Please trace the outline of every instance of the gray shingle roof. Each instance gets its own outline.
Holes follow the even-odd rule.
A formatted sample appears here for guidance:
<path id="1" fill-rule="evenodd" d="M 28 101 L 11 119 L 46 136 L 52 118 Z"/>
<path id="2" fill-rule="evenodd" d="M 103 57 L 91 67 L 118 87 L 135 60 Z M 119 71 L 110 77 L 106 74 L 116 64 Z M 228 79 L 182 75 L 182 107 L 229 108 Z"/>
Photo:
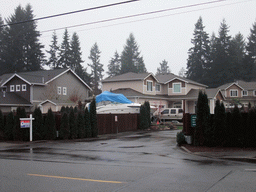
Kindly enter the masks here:
<path id="1" fill-rule="evenodd" d="M 248 82 L 241 80 L 234 82 L 225 84 L 217 88 L 223 90 L 224 90 L 230 86 L 235 83 L 236 84 L 238 85 L 245 90 L 255 90 L 256 88 L 256 84 L 255 80 L 254 82 Z"/>
<path id="2" fill-rule="evenodd" d="M 124 74 L 123 74 L 112 77 L 109 77 L 103 80 L 102 82 L 108 82 L 123 81 L 130 81 L 139 80 L 143 80 L 152 73 L 137 73 L 129 72 Z"/>
<path id="3" fill-rule="evenodd" d="M 22 97 L 16 94 L 11 92 L 7 92 L 6 91 L 5 96 L 4 98 L 4 94 L 1 90 L 0 95 L 0 106 L 6 106 L 10 105 L 15 106 L 15 105 L 20 106 L 32 106 L 32 104 L 28 101 Z"/>

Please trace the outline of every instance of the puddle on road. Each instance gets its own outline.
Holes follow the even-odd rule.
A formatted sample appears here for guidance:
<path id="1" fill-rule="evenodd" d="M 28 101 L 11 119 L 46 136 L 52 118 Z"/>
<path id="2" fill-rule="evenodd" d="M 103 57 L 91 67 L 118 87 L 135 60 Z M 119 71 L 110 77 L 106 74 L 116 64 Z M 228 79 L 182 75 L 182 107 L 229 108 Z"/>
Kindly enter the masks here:
<path id="1" fill-rule="evenodd" d="M 7 149 L 0 152 L 15 153 L 30 153 L 32 150 L 33 152 L 34 153 L 42 151 L 46 151 L 51 150 L 51 148 L 41 147 L 37 147 L 33 148 L 29 148 L 15 149 Z"/>
<path id="2" fill-rule="evenodd" d="M 139 145 L 141 146 L 122 146 L 117 148 L 137 148 L 146 147 L 143 145 Z"/>

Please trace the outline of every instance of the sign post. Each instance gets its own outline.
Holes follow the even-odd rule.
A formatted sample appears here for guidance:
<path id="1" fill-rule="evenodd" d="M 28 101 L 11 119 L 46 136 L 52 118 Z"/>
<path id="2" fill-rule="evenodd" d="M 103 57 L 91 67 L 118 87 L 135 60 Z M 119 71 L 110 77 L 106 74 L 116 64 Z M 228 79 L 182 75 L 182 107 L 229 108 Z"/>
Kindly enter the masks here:
<path id="1" fill-rule="evenodd" d="M 20 118 L 20 127 L 23 128 L 30 128 L 30 141 L 32 141 L 32 121 L 35 119 L 31 117 L 33 116 L 32 115 L 31 113 L 29 118 Z"/>

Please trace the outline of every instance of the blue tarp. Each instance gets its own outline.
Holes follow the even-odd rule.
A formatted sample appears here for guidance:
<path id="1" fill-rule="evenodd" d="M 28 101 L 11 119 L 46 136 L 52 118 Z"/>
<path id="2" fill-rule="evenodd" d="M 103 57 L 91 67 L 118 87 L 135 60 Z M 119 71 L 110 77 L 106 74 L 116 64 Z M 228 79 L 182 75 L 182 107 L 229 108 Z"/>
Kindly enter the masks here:
<path id="1" fill-rule="evenodd" d="M 104 92 L 96 96 L 96 103 L 98 103 L 104 101 L 109 101 L 119 103 L 124 103 L 128 104 L 132 103 L 131 101 L 126 98 L 123 94 L 116 94 L 108 91 L 104 91 Z"/>

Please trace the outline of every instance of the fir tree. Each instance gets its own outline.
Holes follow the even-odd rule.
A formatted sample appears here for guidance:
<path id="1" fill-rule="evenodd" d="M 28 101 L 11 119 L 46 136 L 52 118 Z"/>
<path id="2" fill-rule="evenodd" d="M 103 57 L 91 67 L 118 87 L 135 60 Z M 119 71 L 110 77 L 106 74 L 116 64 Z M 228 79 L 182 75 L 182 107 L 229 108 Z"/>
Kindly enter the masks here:
<path id="1" fill-rule="evenodd" d="M 45 120 L 44 127 L 45 125 L 45 129 L 44 130 L 46 131 L 45 138 L 48 140 L 54 140 L 56 138 L 56 134 L 55 119 L 54 115 L 51 109 L 52 108 L 50 108 L 47 113 Z"/>
<path id="2" fill-rule="evenodd" d="M 54 31 L 53 35 L 52 36 L 52 42 L 51 40 L 52 44 L 50 46 L 50 50 L 45 52 L 50 53 L 50 56 L 46 64 L 52 69 L 56 69 L 60 68 L 59 64 L 61 64 L 57 61 L 59 60 L 58 56 L 59 52 L 59 47 L 58 45 L 56 32 Z"/>
<path id="3" fill-rule="evenodd" d="M 79 38 L 76 32 L 74 34 L 73 32 L 72 38 L 70 43 L 71 51 L 71 63 L 70 67 L 73 71 L 77 73 L 77 71 L 81 70 L 82 69 L 82 65 L 80 65 L 84 62 L 81 57 L 82 54 L 80 44 Z"/>
<path id="4" fill-rule="evenodd" d="M 33 117 L 35 120 L 33 122 L 33 140 L 39 140 L 43 139 L 44 133 L 43 134 L 44 129 L 42 112 L 41 111 L 39 107 L 36 107 L 33 113 Z"/>
<path id="5" fill-rule="evenodd" d="M 71 107 L 70 106 L 69 113 L 69 122 L 70 134 L 70 138 L 72 139 L 76 139 L 77 137 L 77 129 L 75 121 L 75 116 L 74 109 Z"/>
<path id="6" fill-rule="evenodd" d="M 126 42 L 126 44 L 124 47 L 124 49 L 121 55 L 121 69 L 120 74 L 126 73 L 129 72 L 142 73 L 147 72 L 143 59 L 144 58 L 140 56 L 140 52 L 138 50 L 139 48 L 132 33 L 131 33 L 129 37 Z"/>
<path id="7" fill-rule="evenodd" d="M 104 70 L 103 68 L 103 64 L 100 63 L 100 53 L 101 53 L 98 47 L 97 43 L 95 43 L 92 47 L 90 51 L 90 56 L 88 57 L 91 61 L 92 63 L 87 65 L 90 67 L 91 67 L 92 75 L 92 85 L 93 93 L 96 95 L 100 93 L 101 92 L 99 88 L 99 83 L 102 79 L 103 78 L 103 74 L 102 74 Z"/>
<path id="8" fill-rule="evenodd" d="M 66 68 L 71 66 L 71 50 L 70 46 L 68 30 L 66 28 L 63 36 L 63 40 L 61 45 L 59 54 L 58 59 L 59 57 L 58 63 L 58 67 L 62 68 Z"/>
<path id="9" fill-rule="evenodd" d="M 97 121 L 96 106 L 96 100 L 94 96 L 93 100 L 90 105 L 90 119 L 91 127 L 92 137 L 97 137 L 98 135 L 98 130 Z"/>
<path id="10" fill-rule="evenodd" d="M 109 77 L 112 77 L 120 74 L 120 70 L 121 64 L 120 57 L 117 51 L 116 51 L 113 58 L 112 57 L 110 61 L 109 62 L 107 75 L 108 73 Z"/>
<path id="11" fill-rule="evenodd" d="M 9 112 L 11 113 L 8 113 L 6 120 L 6 124 L 4 128 L 4 135 L 7 140 L 13 140 L 13 136 L 14 122 L 14 116 L 13 112 Z"/>
<path id="12" fill-rule="evenodd" d="M 168 62 L 165 60 L 164 60 L 160 63 L 160 67 L 158 69 L 157 67 L 157 71 L 156 75 L 163 74 L 167 74 L 171 73 L 171 70 L 169 69 Z"/>
<path id="13" fill-rule="evenodd" d="M 187 62 L 187 78 L 194 80 L 201 83 L 206 83 L 207 74 L 206 74 L 209 68 L 210 56 L 210 45 L 209 36 L 204 30 L 205 27 L 203 25 L 202 19 L 200 16 L 199 18 L 196 24 L 195 23 L 194 38 L 190 41 L 193 45 L 193 47 L 189 49 L 189 53 L 188 51 L 189 56 Z"/>
<path id="14" fill-rule="evenodd" d="M 91 129 L 90 118 L 90 114 L 88 110 L 88 108 L 85 108 L 84 118 L 85 120 L 85 137 L 88 138 L 86 137 L 91 137 L 92 136 Z"/>
<path id="15" fill-rule="evenodd" d="M 85 132 L 85 123 L 83 113 L 82 115 L 81 111 L 78 112 L 76 123 L 77 123 L 76 127 L 77 125 L 78 134 L 78 138 L 84 138 Z"/>
<path id="16" fill-rule="evenodd" d="M 226 117 L 225 108 L 222 102 L 222 105 L 218 99 L 216 102 L 216 103 L 214 111 L 213 128 L 214 134 L 213 132 L 215 144 L 218 145 L 223 146 L 225 142 L 225 140 L 227 136 L 226 131 L 225 133 L 226 127 L 226 122 L 225 124 Z"/>
<path id="17" fill-rule="evenodd" d="M 16 115 L 14 117 L 14 128 L 13 132 L 14 140 L 20 140 L 18 141 L 25 140 L 29 140 L 29 129 L 21 129 L 20 126 L 20 118 L 26 118 L 26 113 L 24 108 L 18 107 L 17 110 Z"/>
<path id="18" fill-rule="evenodd" d="M 68 116 L 66 112 L 64 112 L 61 118 L 60 133 L 60 138 L 63 139 L 69 139 L 70 135 L 69 120 Z"/>

